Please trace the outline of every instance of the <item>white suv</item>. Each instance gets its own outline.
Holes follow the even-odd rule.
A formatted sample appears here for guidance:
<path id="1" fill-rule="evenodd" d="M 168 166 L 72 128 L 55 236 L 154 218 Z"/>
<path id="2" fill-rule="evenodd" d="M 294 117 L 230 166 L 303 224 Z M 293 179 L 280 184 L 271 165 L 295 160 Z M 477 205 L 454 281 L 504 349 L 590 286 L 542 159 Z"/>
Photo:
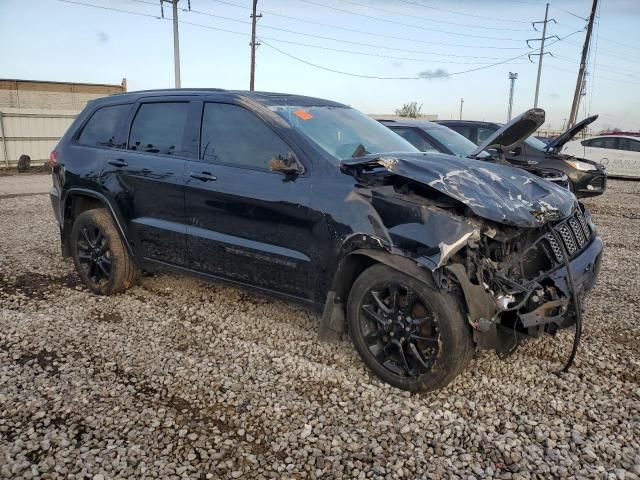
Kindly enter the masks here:
<path id="1" fill-rule="evenodd" d="M 567 143 L 562 151 L 562 153 L 588 159 L 599 163 L 606 167 L 608 176 L 612 177 L 635 178 L 640 178 L 640 137 L 617 135 L 609 135 L 605 136 L 597 136 L 589 139 L 572 141 Z"/>

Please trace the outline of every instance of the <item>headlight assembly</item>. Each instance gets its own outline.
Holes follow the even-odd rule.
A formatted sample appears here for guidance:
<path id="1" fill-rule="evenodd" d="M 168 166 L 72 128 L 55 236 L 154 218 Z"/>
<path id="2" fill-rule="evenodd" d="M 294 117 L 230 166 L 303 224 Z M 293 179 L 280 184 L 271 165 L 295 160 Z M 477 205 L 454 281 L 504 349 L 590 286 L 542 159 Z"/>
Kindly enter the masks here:
<path id="1" fill-rule="evenodd" d="M 586 162 L 575 160 L 565 160 L 565 162 L 578 170 L 585 171 L 596 171 L 597 167 L 596 166 Z"/>

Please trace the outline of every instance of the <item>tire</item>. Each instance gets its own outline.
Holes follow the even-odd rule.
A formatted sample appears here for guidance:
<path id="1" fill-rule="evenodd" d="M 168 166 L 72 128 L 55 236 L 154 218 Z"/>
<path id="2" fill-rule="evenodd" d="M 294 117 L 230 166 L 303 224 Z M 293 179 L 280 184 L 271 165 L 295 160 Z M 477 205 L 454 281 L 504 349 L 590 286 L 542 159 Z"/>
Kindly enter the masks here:
<path id="1" fill-rule="evenodd" d="M 395 387 L 413 392 L 432 391 L 446 386 L 466 367 L 475 350 L 471 330 L 465 319 L 459 300 L 454 294 L 440 291 L 434 287 L 382 264 L 376 264 L 363 272 L 355 281 L 349 295 L 347 309 L 348 328 L 355 347 L 367 367 L 378 377 Z M 393 301 L 395 290 L 397 301 Z"/>
<path id="2" fill-rule="evenodd" d="M 140 277 L 140 271 L 129 254 L 121 238 L 111 215 L 106 208 L 97 208 L 84 211 L 78 215 L 73 224 L 71 235 L 71 243 L 72 255 L 75 267 L 84 284 L 96 294 L 109 295 L 122 292 L 134 285 Z"/>

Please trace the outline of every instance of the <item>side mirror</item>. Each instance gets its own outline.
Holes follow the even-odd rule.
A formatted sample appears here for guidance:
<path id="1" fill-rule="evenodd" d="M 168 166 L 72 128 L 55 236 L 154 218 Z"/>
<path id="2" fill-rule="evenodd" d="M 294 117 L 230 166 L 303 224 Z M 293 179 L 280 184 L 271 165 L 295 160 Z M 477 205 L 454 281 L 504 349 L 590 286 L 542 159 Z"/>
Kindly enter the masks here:
<path id="1" fill-rule="evenodd" d="M 286 157 L 279 155 L 273 157 L 269 162 L 269 169 L 273 172 L 278 172 L 283 174 L 287 177 L 295 176 L 301 174 L 304 170 L 302 166 L 298 161 L 293 153 L 289 152 Z"/>

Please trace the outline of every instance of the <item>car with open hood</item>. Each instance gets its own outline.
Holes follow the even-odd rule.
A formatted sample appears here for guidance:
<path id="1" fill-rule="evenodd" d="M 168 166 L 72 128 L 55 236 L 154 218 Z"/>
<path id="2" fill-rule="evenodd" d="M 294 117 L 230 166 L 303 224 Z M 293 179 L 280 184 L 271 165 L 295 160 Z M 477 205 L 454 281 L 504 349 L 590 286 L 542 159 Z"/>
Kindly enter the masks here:
<path id="1" fill-rule="evenodd" d="M 509 164 L 505 158 L 504 153 L 505 148 L 514 149 L 519 147 L 529 135 L 537 130 L 544 123 L 545 115 L 543 109 L 533 109 L 522 114 L 494 133 L 486 139 L 480 147 L 454 130 L 434 122 L 412 119 L 383 119 L 377 120 L 404 138 L 421 151 L 426 152 L 437 152 L 496 163 Z M 565 174 L 554 169 L 537 168 L 533 165 L 525 169 L 564 188 L 570 188 L 568 178 Z M 511 145 L 505 146 L 503 142 L 507 142 Z"/>
<path id="2" fill-rule="evenodd" d="M 590 197 L 603 194 L 606 189 L 606 181 L 607 177 L 605 169 L 602 165 L 587 159 L 564 154 L 560 152 L 564 145 L 590 124 L 594 122 L 598 116 L 594 115 L 583 120 L 567 130 L 547 144 L 537 139 L 533 136 L 529 136 L 519 145 L 510 150 L 503 151 L 505 158 L 510 164 L 533 172 L 542 171 L 549 175 L 558 176 L 566 175 L 571 189 L 578 198 Z M 458 120 L 437 120 L 436 122 L 454 130 L 467 138 L 477 145 L 482 145 L 504 126 L 498 123 L 480 121 Z"/>
<path id="3" fill-rule="evenodd" d="M 596 281 L 603 245 L 587 209 L 568 191 L 518 168 L 447 155 L 423 153 L 371 118 L 340 103 L 298 95 L 206 89 L 130 92 L 88 102 L 50 156 L 53 182 L 50 197 L 59 228 L 63 255 L 71 257 L 81 279 L 94 293 L 106 295 L 124 291 L 138 281 L 141 271 L 170 271 L 247 288 L 263 294 L 299 302 L 320 312 L 319 339 L 338 340 L 347 332 L 364 363 L 386 383 L 411 391 L 433 390 L 449 383 L 463 370 L 476 349 L 494 349 L 501 357 L 514 351 L 524 339 L 580 324 L 580 302 Z"/>

